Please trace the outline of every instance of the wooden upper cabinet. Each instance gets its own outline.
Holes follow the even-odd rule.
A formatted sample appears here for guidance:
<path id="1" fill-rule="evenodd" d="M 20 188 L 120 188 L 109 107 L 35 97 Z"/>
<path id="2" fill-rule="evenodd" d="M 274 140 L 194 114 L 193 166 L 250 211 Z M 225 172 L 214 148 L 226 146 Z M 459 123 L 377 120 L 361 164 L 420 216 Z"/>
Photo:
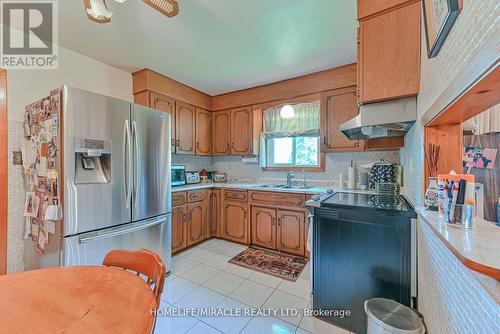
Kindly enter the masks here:
<path id="1" fill-rule="evenodd" d="M 194 106 L 181 102 L 175 102 L 176 112 L 176 147 L 175 154 L 195 154 L 195 140 L 196 126 L 195 128 L 196 120 L 196 111 Z"/>
<path id="2" fill-rule="evenodd" d="M 224 227 L 223 236 L 226 239 L 238 242 L 244 243 L 248 243 L 248 232 L 247 234 L 248 227 L 247 206 L 247 202 L 224 202 L 223 209 L 223 223 Z"/>
<path id="3" fill-rule="evenodd" d="M 203 205 L 201 201 L 197 203 L 189 204 L 187 206 L 187 213 L 188 217 L 187 226 L 187 245 L 189 246 L 199 242 L 204 239 L 204 229 L 203 222 L 204 224 Z"/>
<path id="4" fill-rule="evenodd" d="M 415 0 L 357 0 L 357 14 L 358 20 L 363 19 L 369 16 L 375 15 L 379 13 L 411 2 L 415 2 Z"/>
<path id="5" fill-rule="evenodd" d="M 305 249 L 305 216 L 304 212 L 299 212 L 277 209 L 277 249 L 284 252 L 303 256 Z"/>
<path id="6" fill-rule="evenodd" d="M 240 108 L 232 109 L 231 114 L 231 155 L 248 155 L 253 154 L 253 112 L 251 107 L 244 107 Z"/>
<path id="7" fill-rule="evenodd" d="M 323 128 L 322 152 L 351 152 L 364 151 L 364 142 L 361 140 L 350 140 L 338 129 L 341 124 L 358 115 L 358 109 L 356 93 L 356 87 L 346 89 L 342 89 L 326 92 L 323 95 L 322 121 L 324 125 Z"/>
<path id="8" fill-rule="evenodd" d="M 361 104 L 416 95 L 419 89 L 420 71 L 420 36 L 421 30 L 420 26 L 421 6 L 420 1 L 409 4 L 360 21 L 359 36 L 358 64 L 359 68 L 358 80 L 360 99 Z"/>
<path id="9" fill-rule="evenodd" d="M 208 156 L 212 154 L 212 112 L 203 109 L 196 108 L 196 155 L 201 156 Z"/>
<path id="10" fill-rule="evenodd" d="M 187 221 L 187 212 L 185 204 L 177 207 L 173 207 L 172 212 L 172 253 L 175 253 L 187 247 L 187 231 L 186 227 Z"/>
<path id="11" fill-rule="evenodd" d="M 231 113 L 229 110 L 212 112 L 212 154 L 215 156 L 222 156 L 231 154 Z"/>
<path id="12" fill-rule="evenodd" d="M 175 104 L 174 100 L 166 96 L 152 92 L 150 94 L 150 107 L 163 111 L 170 114 L 171 116 L 172 141 L 172 153 L 175 153 L 175 146 L 176 134 L 175 136 L 176 125 L 175 118 L 176 120 Z"/>
<path id="13" fill-rule="evenodd" d="M 251 213 L 251 243 L 258 246 L 274 249 L 276 248 L 276 210 L 264 207 L 252 206 Z"/>

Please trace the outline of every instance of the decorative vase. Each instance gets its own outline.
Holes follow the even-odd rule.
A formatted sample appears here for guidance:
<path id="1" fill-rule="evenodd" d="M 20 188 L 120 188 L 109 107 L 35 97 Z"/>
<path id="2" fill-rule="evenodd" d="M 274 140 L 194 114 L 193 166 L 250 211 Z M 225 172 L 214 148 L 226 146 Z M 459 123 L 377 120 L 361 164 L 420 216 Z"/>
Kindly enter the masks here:
<path id="1" fill-rule="evenodd" d="M 435 177 L 429 177 L 429 185 L 426 191 L 425 196 L 424 203 L 425 205 L 429 210 L 436 211 L 438 210 L 438 195 L 437 178 Z"/>

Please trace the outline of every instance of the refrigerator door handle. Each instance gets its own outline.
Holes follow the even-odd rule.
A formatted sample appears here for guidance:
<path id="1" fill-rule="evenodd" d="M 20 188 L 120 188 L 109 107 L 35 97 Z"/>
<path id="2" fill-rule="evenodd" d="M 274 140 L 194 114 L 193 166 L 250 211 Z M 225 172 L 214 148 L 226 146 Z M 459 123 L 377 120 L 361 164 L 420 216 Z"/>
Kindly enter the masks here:
<path id="1" fill-rule="evenodd" d="M 155 226 L 163 223 L 167 220 L 165 216 L 159 218 L 158 217 L 146 223 L 143 222 L 139 225 L 135 225 L 132 227 L 127 226 L 125 227 L 115 229 L 108 233 L 86 237 L 79 237 L 79 243 L 82 244 L 99 240 L 106 239 L 135 232 Z"/>
<path id="2" fill-rule="evenodd" d="M 139 146 L 137 125 L 136 121 L 132 121 L 132 133 L 134 140 L 135 159 L 136 167 L 135 165 L 136 171 L 135 190 L 134 199 L 134 207 L 138 206 L 139 196 L 140 177 L 141 173 L 140 167 Z"/>
<path id="3" fill-rule="evenodd" d="M 123 185 L 125 200 L 125 208 L 129 209 L 131 198 L 132 169 L 131 147 L 130 134 L 130 130 L 129 121 L 125 120 L 124 124 L 123 139 L 123 171 L 127 170 L 128 166 L 128 175 L 124 171 L 123 177 Z M 126 154 L 128 158 L 128 163 L 125 158 Z"/>

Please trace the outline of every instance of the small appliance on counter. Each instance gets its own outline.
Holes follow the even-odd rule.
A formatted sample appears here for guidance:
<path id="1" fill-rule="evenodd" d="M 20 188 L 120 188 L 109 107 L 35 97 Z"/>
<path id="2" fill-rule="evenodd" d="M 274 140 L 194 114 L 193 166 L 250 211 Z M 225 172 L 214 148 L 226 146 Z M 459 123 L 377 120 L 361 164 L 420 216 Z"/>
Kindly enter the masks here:
<path id="1" fill-rule="evenodd" d="M 172 181 L 171 185 L 174 186 L 178 186 L 185 185 L 186 183 L 186 177 L 185 166 L 179 165 L 172 165 L 171 170 L 171 181 Z"/>
<path id="2" fill-rule="evenodd" d="M 227 174 L 225 173 L 221 173 L 216 172 L 213 176 L 213 182 L 219 182 L 217 183 L 227 182 Z"/>
<path id="3" fill-rule="evenodd" d="M 209 182 L 213 182 L 214 178 L 214 175 L 217 173 L 214 171 L 207 171 L 207 175 L 208 179 Z"/>
<path id="4" fill-rule="evenodd" d="M 208 172 L 204 169 L 202 169 L 199 174 L 200 176 L 200 181 L 201 183 L 205 183 L 209 182 L 208 176 Z"/>
<path id="5" fill-rule="evenodd" d="M 189 171 L 187 172 L 186 173 L 186 184 L 195 184 L 200 183 L 200 173 L 196 171 Z"/>
<path id="6" fill-rule="evenodd" d="M 399 168 L 397 164 L 389 163 L 381 161 L 383 162 L 378 162 L 373 165 L 370 171 L 370 175 L 369 186 L 370 189 L 375 189 L 377 183 L 398 183 L 398 176 Z"/>

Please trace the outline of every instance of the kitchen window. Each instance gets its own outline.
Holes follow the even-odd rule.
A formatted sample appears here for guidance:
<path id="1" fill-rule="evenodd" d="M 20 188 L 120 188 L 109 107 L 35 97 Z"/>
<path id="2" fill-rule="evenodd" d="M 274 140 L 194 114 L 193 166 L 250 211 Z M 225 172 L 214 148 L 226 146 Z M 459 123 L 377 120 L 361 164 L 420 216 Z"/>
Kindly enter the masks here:
<path id="1" fill-rule="evenodd" d="M 263 110 L 264 123 L 262 139 L 261 156 L 262 167 L 268 170 L 322 170 L 322 157 L 320 151 L 320 131 L 319 127 L 320 121 L 320 101 L 312 101 L 312 102 L 281 105 Z"/>

